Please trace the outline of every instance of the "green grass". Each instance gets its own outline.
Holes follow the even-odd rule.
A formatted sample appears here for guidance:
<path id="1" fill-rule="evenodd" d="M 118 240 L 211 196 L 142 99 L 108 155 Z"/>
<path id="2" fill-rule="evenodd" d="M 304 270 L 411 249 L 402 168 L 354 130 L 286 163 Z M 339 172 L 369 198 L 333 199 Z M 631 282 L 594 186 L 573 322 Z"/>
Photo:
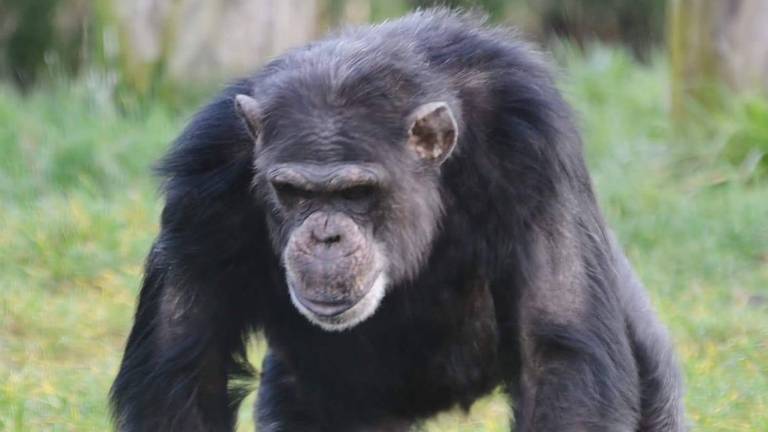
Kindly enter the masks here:
<path id="1" fill-rule="evenodd" d="M 0 389 L 0 431 L 97 431 L 109 429 L 106 397 L 131 320 L 145 253 L 157 228 L 160 205 L 154 180 L 147 175 L 151 164 L 180 129 L 186 116 L 154 104 L 142 113 L 118 113 L 110 100 L 108 84 L 92 78 L 71 85 L 57 84 L 22 98 L 6 86 L 0 86 Z M 667 80 L 662 62 L 641 68 L 619 52 L 595 48 L 586 59 L 564 52 L 563 87 L 579 114 L 594 180 L 604 211 L 620 237 L 677 344 L 687 383 L 686 403 L 690 419 L 700 431 L 768 431 L 768 181 L 757 179 L 752 162 L 756 151 L 767 148 L 766 101 L 735 101 L 731 110 L 701 119 L 685 136 L 675 134 L 667 121 Z M 508 412 L 500 396 L 480 400 L 468 417 L 459 412 L 443 414 L 425 427 L 430 431 L 506 431 Z M 241 430 L 250 430 L 249 407 L 241 412 Z"/>

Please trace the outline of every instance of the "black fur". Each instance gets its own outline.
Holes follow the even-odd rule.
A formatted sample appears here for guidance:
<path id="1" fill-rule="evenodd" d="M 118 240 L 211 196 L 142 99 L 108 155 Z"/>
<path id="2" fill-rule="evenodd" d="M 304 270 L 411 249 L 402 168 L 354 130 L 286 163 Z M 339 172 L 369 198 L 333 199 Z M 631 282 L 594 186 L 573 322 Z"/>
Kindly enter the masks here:
<path id="1" fill-rule="evenodd" d="M 324 431 L 399 430 L 455 405 L 466 407 L 501 384 L 511 397 L 516 431 L 684 431 L 679 373 L 669 343 L 627 261 L 607 229 L 597 206 L 572 118 L 545 65 L 529 47 L 504 31 L 485 28 L 478 19 L 434 9 L 377 26 L 349 30 L 278 58 L 253 77 L 232 86 L 193 119 L 161 164 L 167 199 L 159 235 L 149 256 L 135 322 L 111 396 L 116 425 L 120 431 L 230 431 L 249 369 L 243 343 L 250 333 L 262 331 L 270 347 L 262 371 L 257 412 L 259 431 Z M 258 168 L 279 158 L 380 161 L 404 182 L 396 194 L 417 201 L 430 189 L 440 194 L 425 205 L 434 211 L 422 222 L 402 213 L 383 234 L 405 258 L 391 257 L 395 278 L 379 308 L 369 319 L 344 332 L 327 332 L 309 323 L 291 304 L 280 259 L 281 229 Z M 416 105 L 436 100 L 446 100 L 457 114 L 460 134 L 456 151 L 438 170 L 422 172 L 405 158 L 403 119 Z M 242 92 L 264 102 L 263 148 L 254 162 L 254 141 L 236 114 L 232 98 Z M 338 138 L 342 144 L 315 144 Z"/>

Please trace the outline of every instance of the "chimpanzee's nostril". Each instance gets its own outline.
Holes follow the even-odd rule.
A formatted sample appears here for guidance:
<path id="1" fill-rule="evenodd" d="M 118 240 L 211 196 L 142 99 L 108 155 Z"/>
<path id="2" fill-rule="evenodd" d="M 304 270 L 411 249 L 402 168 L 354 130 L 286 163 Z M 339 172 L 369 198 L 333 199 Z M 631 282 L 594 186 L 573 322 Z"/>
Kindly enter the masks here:
<path id="1" fill-rule="evenodd" d="M 312 230 L 312 239 L 317 243 L 322 243 L 329 246 L 340 242 L 342 237 L 340 233 L 330 232 L 326 229 L 322 229 L 320 230 Z"/>

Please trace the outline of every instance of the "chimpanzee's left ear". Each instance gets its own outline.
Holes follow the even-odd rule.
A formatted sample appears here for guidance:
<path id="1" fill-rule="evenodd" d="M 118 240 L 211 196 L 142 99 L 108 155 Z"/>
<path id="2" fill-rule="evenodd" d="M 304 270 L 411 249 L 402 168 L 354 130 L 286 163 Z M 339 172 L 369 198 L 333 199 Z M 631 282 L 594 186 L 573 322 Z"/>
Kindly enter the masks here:
<path id="1" fill-rule="evenodd" d="M 256 141 L 261 130 L 262 118 L 261 109 L 258 102 L 252 97 L 242 94 L 237 94 L 234 99 L 235 110 L 241 118 L 246 126 L 251 136 Z"/>
<path id="2" fill-rule="evenodd" d="M 446 102 L 433 102 L 419 106 L 409 117 L 409 135 L 407 145 L 413 151 L 422 159 L 438 165 L 445 161 L 456 146 L 458 135 L 458 127 L 454 115 Z"/>

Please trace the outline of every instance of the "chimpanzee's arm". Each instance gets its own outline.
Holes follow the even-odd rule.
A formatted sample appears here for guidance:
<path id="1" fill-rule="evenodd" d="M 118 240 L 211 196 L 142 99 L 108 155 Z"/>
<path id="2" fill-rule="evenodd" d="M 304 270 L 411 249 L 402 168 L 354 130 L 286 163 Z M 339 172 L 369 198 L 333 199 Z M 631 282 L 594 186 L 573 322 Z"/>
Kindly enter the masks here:
<path id="1" fill-rule="evenodd" d="M 247 374 L 249 367 L 245 357 L 244 341 L 249 331 L 257 329 L 261 317 L 259 297 L 267 282 L 268 267 L 277 265 L 271 254 L 263 215 L 251 190 L 253 141 L 234 111 L 232 96 L 248 90 L 247 82 L 242 82 L 225 91 L 219 98 L 199 112 L 178 139 L 159 167 L 159 172 L 164 178 L 165 203 L 160 234 L 148 258 L 137 312 L 119 372 L 111 391 L 111 401 L 116 424 L 120 431 L 224 431 L 233 429 L 235 411 L 241 395 L 232 387 L 233 379 Z"/>
<path id="2" fill-rule="evenodd" d="M 587 230 L 580 230 L 564 216 L 549 232 L 533 234 L 527 253 L 529 257 L 525 280 L 531 284 L 522 287 L 518 309 L 521 367 L 512 390 L 515 406 L 516 431 L 636 431 L 640 420 L 641 394 L 638 370 L 627 328 L 622 294 L 624 282 L 616 276 L 609 247 L 603 239 Z"/>
<path id="3" fill-rule="evenodd" d="M 113 410 L 118 431 L 224 431 L 233 429 L 235 411 L 240 398 L 236 392 L 228 391 L 228 379 L 233 376 L 246 375 L 248 371 L 243 342 L 244 331 L 247 326 L 240 308 L 228 308 L 226 292 L 213 297 L 211 287 L 200 285 L 214 282 L 210 280 L 193 281 L 175 273 L 158 242 L 148 258 L 145 277 L 134 325 L 129 338 L 120 370 L 111 391 Z"/>

